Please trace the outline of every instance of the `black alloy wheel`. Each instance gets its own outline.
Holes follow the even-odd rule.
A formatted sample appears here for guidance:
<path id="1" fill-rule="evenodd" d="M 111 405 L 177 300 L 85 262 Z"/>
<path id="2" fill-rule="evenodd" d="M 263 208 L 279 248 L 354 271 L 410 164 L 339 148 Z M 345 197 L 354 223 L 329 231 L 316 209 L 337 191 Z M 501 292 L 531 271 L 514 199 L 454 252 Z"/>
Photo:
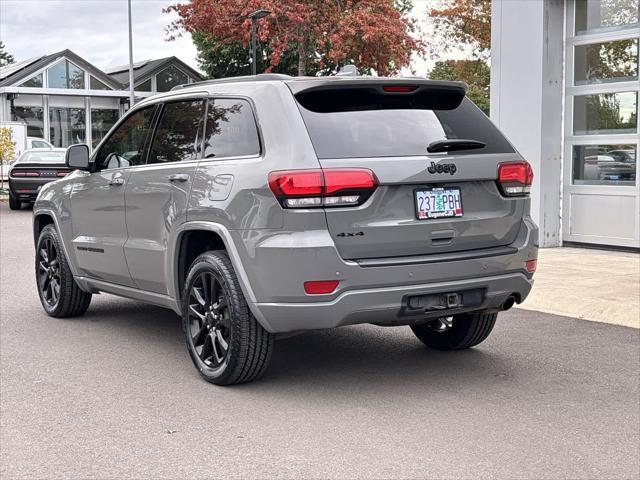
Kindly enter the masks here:
<path id="1" fill-rule="evenodd" d="M 215 370 L 223 366 L 229 353 L 230 331 L 230 310 L 228 297 L 225 293 L 223 287 L 213 273 L 205 271 L 199 274 L 193 283 L 189 293 L 189 336 L 191 345 L 200 359 L 207 367 Z"/>
<path id="2" fill-rule="evenodd" d="M 60 262 L 58 250 L 52 238 L 45 238 L 41 244 L 38 253 L 38 278 L 39 286 L 42 297 L 50 307 L 55 308 L 60 298 L 61 277 L 60 276 Z"/>

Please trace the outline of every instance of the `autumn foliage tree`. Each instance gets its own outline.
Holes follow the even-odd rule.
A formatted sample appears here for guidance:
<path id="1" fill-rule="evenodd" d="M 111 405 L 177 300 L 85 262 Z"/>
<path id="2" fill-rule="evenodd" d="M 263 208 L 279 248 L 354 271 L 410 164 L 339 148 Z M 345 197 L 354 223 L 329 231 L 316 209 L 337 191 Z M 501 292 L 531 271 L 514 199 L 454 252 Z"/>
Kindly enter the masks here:
<path id="1" fill-rule="evenodd" d="M 422 43 L 411 35 L 415 28 L 406 11 L 407 0 L 192 0 L 187 3 L 181 3 L 170 6 L 164 11 L 177 13 L 178 19 L 170 24 L 168 28 L 171 37 L 183 31 L 202 35 L 219 45 L 233 45 L 239 43 L 247 49 L 250 41 L 250 21 L 247 14 L 259 9 L 265 9 L 271 12 L 268 16 L 261 20 L 258 35 L 259 42 L 265 46 L 269 56 L 265 60 L 267 72 L 277 68 L 283 58 L 294 55 L 297 62 L 297 75 L 306 75 L 310 69 L 316 71 L 326 67 L 354 63 L 361 72 L 372 70 L 381 75 L 393 74 L 401 68 L 409 65 L 412 53 L 424 50 Z"/>
<path id="2" fill-rule="evenodd" d="M 489 55 L 491 40 L 491 0 L 442 0 L 438 7 L 432 8 L 428 12 L 434 24 L 435 40 L 433 46 L 441 51 L 448 51 L 458 47 L 462 44 L 471 46 L 473 55 L 477 58 L 486 60 Z"/>

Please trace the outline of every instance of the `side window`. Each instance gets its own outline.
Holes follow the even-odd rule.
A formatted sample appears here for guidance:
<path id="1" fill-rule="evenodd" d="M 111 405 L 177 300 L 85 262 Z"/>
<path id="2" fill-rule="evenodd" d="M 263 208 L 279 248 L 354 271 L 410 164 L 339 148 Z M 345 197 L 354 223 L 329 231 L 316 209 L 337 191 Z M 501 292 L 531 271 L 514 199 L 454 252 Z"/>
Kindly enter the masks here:
<path id="1" fill-rule="evenodd" d="M 150 152 L 148 163 L 159 163 L 185 161 L 199 158 L 204 118 L 204 100 L 190 100 L 167 103 L 164 107 L 161 118 L 157 126 Z"/>
<path id="2" fill-rule="evenodd" d="M 210 99 L 208 104 L 205 134 L 204 158 L 259 155 L 260 151 L 260 144 L 257 127 L 251 106 L 246 100 L 236 99 Z"/>
<path id="3" fill-rule="evenodd" d="M 150 106 L 134 113 L 130 116 L 113 132 L 100 149 L 96 158 L 96 170 L 101 170 L 140 165 L 144 163 L 144 149 L 146 137 L 149 133 L 153 117 L 155 110 L 155 106 Z"/>

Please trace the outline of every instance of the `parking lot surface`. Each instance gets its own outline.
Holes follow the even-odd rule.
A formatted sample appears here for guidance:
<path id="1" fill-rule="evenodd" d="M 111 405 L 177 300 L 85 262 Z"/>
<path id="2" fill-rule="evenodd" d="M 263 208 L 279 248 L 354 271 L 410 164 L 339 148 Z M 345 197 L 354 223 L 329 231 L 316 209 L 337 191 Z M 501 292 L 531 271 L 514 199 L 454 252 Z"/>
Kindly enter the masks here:
<path id="1" fill-rule="evenodd" d="M 638 478 L 640 474 L 640 330 L 517 309 L 502 314 L 492 336 L 479 347 L 463 352 L 446 353 L 427 350 L 407 329 L 361 326 L 311 333 L 278 341 L 271 369 L 260 382 L 229 388 L 216 387 L 201 380 L 193 367 L 183 342 L 179 318 L 170 311 L 107 295 L 96 295 L 86 316 L 67 320 L 48 318 L 41 309 L 35 289 L 30 211 L 9 212 L 6 203 L 0 203 L 0 478 L 170 478 L 199 477 L 250 478 Z"/>

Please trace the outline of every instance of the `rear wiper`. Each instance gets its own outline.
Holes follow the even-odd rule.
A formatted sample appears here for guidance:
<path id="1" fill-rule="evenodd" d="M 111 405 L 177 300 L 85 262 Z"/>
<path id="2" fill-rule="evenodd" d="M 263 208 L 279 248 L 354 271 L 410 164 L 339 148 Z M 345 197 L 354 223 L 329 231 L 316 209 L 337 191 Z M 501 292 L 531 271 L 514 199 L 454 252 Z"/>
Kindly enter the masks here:
<path id="1" fill-rule="evenodd" d="M 485 147 L 485 143 L 480 141 L 467 139 L 443 139 L 431 142 L 427 148 L 427 152 L 432 153 L 445 152 L 463 150 L 477 149 Z"/>

